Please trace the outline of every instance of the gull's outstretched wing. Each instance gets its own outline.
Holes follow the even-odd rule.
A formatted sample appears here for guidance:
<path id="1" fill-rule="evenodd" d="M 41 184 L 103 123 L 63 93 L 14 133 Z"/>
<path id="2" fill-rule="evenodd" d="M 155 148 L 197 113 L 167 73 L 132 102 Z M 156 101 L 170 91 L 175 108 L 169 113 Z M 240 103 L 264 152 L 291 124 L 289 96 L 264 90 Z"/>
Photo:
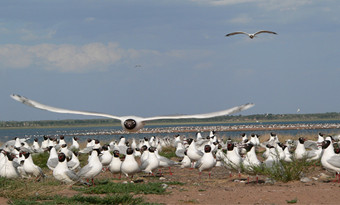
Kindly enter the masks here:
<path id="1" fill-rule="evenodd" d="M 254 36 L 261 33 L 267 33 L 274 34 L 278 34 L 276 32 L 264 30 L 260 30 L 262 31 L 259 31 L 255 33 L 254 32 Z"/>
<path id="2" fill-rule="evenodd" d="M 254 104 L 252 103 L 248 103 L 243 105 L 234 107 L 229 109 L 215 112 L 203 114 L 188 115 L 184 115 L 166 116 L 159 116 L 144 118 L 143 121 L 149 121 L 163 119 L 201 119 L 210 118 L 227 115 L 239 112 L 245 110 L 246 110 L 254 106 Z"/>
<path id="3" fill-rule="evenodd" d="M 238 34 L 244 34 L 248 36 L 249 34 L 245 32 L 239 31 L 238 32 L 234 32 L 226 34 L 225 36 L 228 36 L 226 37 Z"/>
<path id="4" fill-rule="evenodd" d="M 116 119 L 119 120 L 121 120 L 121 118 L 117 116 L 101 113 L 91 112 L 85 111 L 67 110 L 69 109 L 58 108 L 42 104 L 19 95 L 13 94 L 11 96 L 13 99 L 23 103 L 29 106 L 40 109 L 58 113 L 78 114 L 83 115 L 98 116 Z"/>

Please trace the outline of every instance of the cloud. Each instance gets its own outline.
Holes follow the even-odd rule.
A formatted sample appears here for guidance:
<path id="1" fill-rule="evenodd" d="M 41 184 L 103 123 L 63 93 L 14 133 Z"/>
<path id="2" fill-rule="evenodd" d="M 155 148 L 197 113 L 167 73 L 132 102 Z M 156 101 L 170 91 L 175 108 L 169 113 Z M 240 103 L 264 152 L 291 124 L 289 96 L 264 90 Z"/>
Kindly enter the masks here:
<path id="1" fill-rule="evenodd" d="M 261 0 L 263 1 L 259 1 L 259 6 L 268 10 L 278 10 L 282 11 L 289 10 L 294 10 L 298 9 L 298 8 L 311 3 L 311 0 L 297 0 L 299 1 L 293 0 L 286 0 L 282 1 L 272 0 Z"/>
<path id="2" fill-rule="evenodd" d="M 280 0 L 282 1 L 274 0 L 190 0 L 193 2 L 215 6 L 224 6 L 240 4 L 249 3 L 253 3 L 262 8 L 269 10 L 296 10 L 297 8 L 310 3 L 313 1 L 309 0 Z"/>
<path id="3" fill-rule="evenodd" d="M 18 32 L 20 35 L 21 40 L 28 41 L 39 40 L 46 39 L 50 39 L 55 35 L 56 31 L 57 30 L 47 30 L 41 33 L 37 33 L 37 32 L 32 30 L 23 28 L 24 29 L 20 29 Z"/>
<path id="4" fill-rule="evenodd" d="M 209 4 L 214 6 L 227 5 L 231 5 L 245 3 L 252 2 L 256 2 L 256 0 L 191 0 L 191 1 L 203 4 Z"/>
<path id="5" fill-rule="evenodd" d="M 95 21 L 95 18 L 93 17 L 88 17 L 83 20 L 88 23 Z"/>
<path id="6" fill-rule="evenodd" d="M 124 54 L 123 50 L 119 48 L 117 44 L 113 43 L 109 43 L 105 45 L 101 43 L 92 43 L 87 45 L 79 46 L 64 44 L 65 45 L 46 44 L 41 44 L 33 46 L 27 46 L 11 44 L 4 45 L 0 45 L 0 62 L 1 68 L 26 68 L 34 66 L 50 70 L 55 70 L 63 72 L 82 72 L 95 69 L 104 70 L 121 59 Z"/>
<path id="7" fill-rule="evenodd" d="M 251 22 L 252 21 L 252 17 L 251 19 L 248 15 L 244 14 L 242 14 L 239 16 L 229 20 L 228 22 L 230 23 L 237 24 L 247 24 Z"/>
<path id="8" fill-rule="evenodd" d="M 159 67 L 163 65 L 167 65 L 170 62 L 196 62 L 204 57 L 211 56 L 213 52 L 206 50 L 170 50 L 162 52 L 155 50 L 139 49 L 121 49 L 117 43 L 110 42 L 106 44 L 100 43 L 92 43 L 79 46 L 68 44 L 57 45 L 55 44 L 41 44 L 30 46 L 12 44 L 0 45 L 0 69 L 38 69 L 51 70 L 59 72 L 69 72 L 76 73 L 96 71 L 105 71 L 112 68 L 124 65 L 128 67 L 135 64 L 146 63 L 150 67 Z"/>

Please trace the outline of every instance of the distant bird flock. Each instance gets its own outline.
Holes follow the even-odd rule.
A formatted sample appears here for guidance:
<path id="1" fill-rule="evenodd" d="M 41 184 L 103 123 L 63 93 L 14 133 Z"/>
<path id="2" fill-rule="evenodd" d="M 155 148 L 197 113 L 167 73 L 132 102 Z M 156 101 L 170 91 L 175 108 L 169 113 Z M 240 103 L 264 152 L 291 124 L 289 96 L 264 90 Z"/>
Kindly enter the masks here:
<path id="1" fill-rule="evenodd" d="M 297 140 L 288 140 L 284 142 L 280 142 L 279 138 L 275 133 L 271 133 L 268 141 L 260 142 L 258 134 L 251 134 L 249 138 L 244 132 L 235 142 L 230 139 L 225 141 L 216 136 L 216 132 L 212 131 L 204 138 L 199 131 L 194 139 L 180 136 L 159 138 L 154 136 L 149 138 L 128 140 L 123 136 L 118 140 L 114 140 L 107 144 L 101 145 L 100 141 L 95 139 L 88 139 L 85 147 L 80 149 L 77 136 L 72 138 L 72 144 L 67 144 L 63 135 L 58 139 L 44 136 L 43 140 L 40 144 L 38 139 L 34 139 L 33 144 L 29 145 L 26 138 L 18 138 L 5 142 L 0 148 L 0 176 L 7 178 L 27 178 L 34 177 L 37 181 L 47 176 L 42 169 L 33 162 L 32 155 L 48 151 L 49 157 L 45 164 L 51 170 L 54 178 L 66 184 L 73 184 L 78 183 L 86 185 L 94 185 L 93 179 L 100 174 L 107 171 L 111 173 L 133 178 L 134 175 L 141 172 L 152 176 L 157 170 L 161 172 L 161 168 L 167 168 L 172 176 L 171 167 L 180 167 L 189 171 L 198 170 L 199 176 L 205 171 L 209 173 L 209 179 L 215 166 L 223 166 L 228 174 L 233 170 L 241 171 L 241 167 L 248 171 L 261 166 L 270 168 L 284 161 L 290 163 L 294 159 L 298 160 L 305 159 L 309 161 L 320 160 L 323 167 L 334 174 L 340 172 L 340 157 L 333 138 L 319 133 L 316 140 L 306 140 L 301 137 Z M 176 160 L 164 157 L 159 154 L 164 147 L 175 147 Z M 78 157 L 80 154 L 88 156 L 87 164 L 81 168 Z M 255 151 L 260 148 L 265 148 L 260 161 Z"/>

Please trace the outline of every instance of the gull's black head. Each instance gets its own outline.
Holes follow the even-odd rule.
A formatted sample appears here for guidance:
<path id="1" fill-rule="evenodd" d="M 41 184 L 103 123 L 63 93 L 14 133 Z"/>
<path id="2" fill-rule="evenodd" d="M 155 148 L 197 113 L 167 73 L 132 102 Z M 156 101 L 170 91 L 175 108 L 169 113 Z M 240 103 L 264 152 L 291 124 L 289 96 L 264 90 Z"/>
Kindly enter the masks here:
<path id="1" fill-rule="evenodd" d="M 152 153 L 156 151 L 156 148 L 154 147 L 150 147 L 149 150 L 149 152 L 153 152 Z"/>
<path id="2" fill-rule="evenodd" d="M 245 147 L 245 148 L 248 153 L 252 148 L 254 145 L 252 143 L 248 143 Z"/>
<path id="3" fill-rule="evenodd" d="M 322 142 L 322 149 L 326 149 L 330 144 L 331 142 L 328 140 L 326 140 Z"/>
<path id="4" fill-rule="evenodd" d="M 6 152 L 7 157 L 9 161 L 13 161 L 16 156 L 13 154 L 9 152 Z"/>
<path id="5" fill-rule="evenodd" d="M 30 153 L 28 152 L 22 152 L 22 153 L 24 156 L 26 160 L 30 155 Z"/>
<path id="6" fill-rule="evenodd" d="M 107 151 L 108 151 L 109 148 L 107 144 L 106 144 L 102 146 L 102 150 Z"/>
<path id="7" fill-rule="evenodd" d="M 133 119 L 128 119 L 124 121 L 124 126 L 127 130 L 131 130 L 135 128 L 137 126 L 137 122 Z"/>
<path id="8" fill-rule="evenodd" d="M 141 150 L 142 152 L 148 149 L 149 148 L 145 145 L 144 144 L 141 148 Z"/>
<path id="9" fill-rule="evenodd" d="M 126 151 L 127 155 L 132 155 L 133 153 L 133 149 L 132 148 L 128 148 Z"/>
<path id="10" fill-rule="evenodd" d="M 189 145 L 194 141 L 192 140 L 194 139 L 190 138 L 188 139 L 187 140 L 187 141 Z"/>
<path id="11" fill-rule="evenodd" d="M 119 151 L 118 150 L 114 150 L 113 153 L 114 158 L 115 157 L 119 157 Z"/>
<path id="12" fill-rule="evenodd" d="M 304 144 L 305 140 L 305 139 L 301 137 L 298 139 L 301 144 Z"/>
<path id="13" fill-rule="evenodd" d="M 232 151 L 234 148 L 234 144 L 232 143 L 228 143 L 227 145 L 227 149 L 228 151 Z"/>
<path id="14" fill-rule="evenodd" d="M 62 152 L 58 154 L 58 161 L 60 162 L 64 162 L 66 158 L 66 155 Z"/>
<path id="15" fill-rule="evenodd" d="M 205 153 L 207 153 L 211 152 L 211 146 L 209 145 L 205 145 L 204 149 Z"/>

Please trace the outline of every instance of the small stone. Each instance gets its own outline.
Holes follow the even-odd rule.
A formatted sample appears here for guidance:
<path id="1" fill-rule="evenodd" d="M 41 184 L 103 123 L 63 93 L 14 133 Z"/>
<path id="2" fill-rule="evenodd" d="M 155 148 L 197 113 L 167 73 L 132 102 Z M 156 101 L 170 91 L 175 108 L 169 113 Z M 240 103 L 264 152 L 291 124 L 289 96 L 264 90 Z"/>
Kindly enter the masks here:
<path id="1" fill-rule="evenodd" d="M 325 179 L 326 181 L 329 180 L 331 177 L 329 175 L 322 173 L 321 172 L 319 179 L 324 181 Z"/>
<path id="2" fill-rule="evenodd" d="M 304 177 L 300 179 L 301 182 L 306 183 L 311 182 L 311 179 L 307 177 Z"/>
<path id="3" fill-rule="evenodd" d="M 312 177 L 313 180 L 317 181 L 319 179 L 316 177 Z"/>
<path id="4" fill-rule="evenodd" d="M 265 180 L 265 184 L 274 184 L 275 182 L 275 180 L 270 178 L 268 178 Z"/>
<path id="5" fill-rule="evenodd" d="M 162 188 L 165 189 L 169 186 L 166 184 L 162 184 Z"/>
<path id="6" fill-rule="evenodd" d="M 159 180 L 166 180 L 166 178 L 164 177 L 160 177 Z"/>

